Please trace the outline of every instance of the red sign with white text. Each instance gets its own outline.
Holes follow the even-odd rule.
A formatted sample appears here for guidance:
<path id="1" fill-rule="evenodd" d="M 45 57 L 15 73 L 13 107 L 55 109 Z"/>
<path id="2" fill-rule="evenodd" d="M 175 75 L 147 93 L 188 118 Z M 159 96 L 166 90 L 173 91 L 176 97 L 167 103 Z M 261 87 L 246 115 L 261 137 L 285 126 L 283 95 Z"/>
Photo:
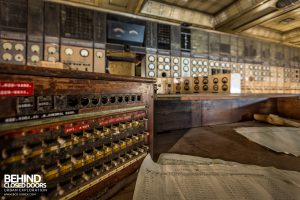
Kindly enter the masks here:
<path id="1" fill-rule="evenodd" d="M 0 81 L 0 96 L 33 96 L 34 92 L 34 86 L 33 82 L 10 82 Z"/>

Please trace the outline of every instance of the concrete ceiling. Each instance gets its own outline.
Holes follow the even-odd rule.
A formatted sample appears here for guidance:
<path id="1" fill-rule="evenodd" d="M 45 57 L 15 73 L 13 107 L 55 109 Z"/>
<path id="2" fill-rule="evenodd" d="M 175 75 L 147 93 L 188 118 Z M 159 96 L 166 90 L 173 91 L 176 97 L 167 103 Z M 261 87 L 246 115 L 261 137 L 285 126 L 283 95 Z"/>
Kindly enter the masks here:
<path id="1" fill-rule="evenodd" d="M 235 34 L 261 38 L 294 45 L 300 46 L 300 0 L 47 0 L 56 2 L 65 3 L 69 2 L 98 8 L 110 11 L 121 12 L 138 16 L 157 19 L 170 22 L 181 23 L 188 23 L 194 26 Z"/>

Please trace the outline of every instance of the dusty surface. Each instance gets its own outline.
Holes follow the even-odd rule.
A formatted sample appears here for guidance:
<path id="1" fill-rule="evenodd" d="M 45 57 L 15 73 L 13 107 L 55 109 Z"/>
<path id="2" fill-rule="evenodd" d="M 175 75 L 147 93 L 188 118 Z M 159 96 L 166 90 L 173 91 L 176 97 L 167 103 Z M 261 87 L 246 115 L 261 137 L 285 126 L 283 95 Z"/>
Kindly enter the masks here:
<path id="1" fill-rule="evenodd" d="M 214 158 L 246 164 L 252 164 L 260 166 L 272 166 L 281 169 L 300 171 L 300 157 L 296 157 L 291 155 L 287 155 L 282 153 L 277 153 L 266 148 L 260 145 L 250 141 L 246 138 L 238 134 L 233 129 L 239 127 L 262 126 L 266 126 L 266 124 L 255 122 L 241 122 L 243 123 L 238 123 L 223 125 L 218 125 L 211 127 L 205 127 L 189 129 L 185 135 L 168 151 L 170 152 L 191 155 L 210 158 Z"/>

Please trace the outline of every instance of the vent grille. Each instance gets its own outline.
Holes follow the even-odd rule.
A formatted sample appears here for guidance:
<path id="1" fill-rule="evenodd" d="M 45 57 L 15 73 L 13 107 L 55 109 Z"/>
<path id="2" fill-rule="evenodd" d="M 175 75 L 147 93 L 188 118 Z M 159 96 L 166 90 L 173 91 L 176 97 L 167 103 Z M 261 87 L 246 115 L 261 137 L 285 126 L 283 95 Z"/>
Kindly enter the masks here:
<path id="1" fill-rule="evenodd" d="M 79 39 L 92 40 L 93 38 L 93 11 L 78 8 L 65 6 L 62 8 L 61 15 L 61 22 L 62 26 L 61 33 L 62 37 Z"/>
<path id="2" fill-rule="evenodd" d="M 171 30 L 170 29 L 170 25 L 162 24 L 158 24 L 157 31 L 158 31 L 157 34 L 157 43 L 158 49 L 161 49 L 170 50 L 171 39 L 170 34 Z"/>
<path id="3" fill-rule="evenodd" d="M 15 31 L 20 32 L 26 32 L 27 28 L 27 9 L 28 11 L 27 5 L 27 1 L 25 0 L 0 0 L 0 24 L 1 30 Z"/>

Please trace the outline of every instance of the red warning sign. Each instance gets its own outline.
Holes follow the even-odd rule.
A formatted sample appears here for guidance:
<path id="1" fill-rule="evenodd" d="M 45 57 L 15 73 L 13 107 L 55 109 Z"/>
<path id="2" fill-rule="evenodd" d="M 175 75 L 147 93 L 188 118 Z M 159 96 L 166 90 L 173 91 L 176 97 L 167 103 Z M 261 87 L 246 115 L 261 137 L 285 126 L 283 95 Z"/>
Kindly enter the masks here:
<path id="1" fill-rule="evenodd" d="M 0 96 L 33 96 L 34 92 L 34 86 L 33 82 L 8 82 L 0 81 Z"/>

